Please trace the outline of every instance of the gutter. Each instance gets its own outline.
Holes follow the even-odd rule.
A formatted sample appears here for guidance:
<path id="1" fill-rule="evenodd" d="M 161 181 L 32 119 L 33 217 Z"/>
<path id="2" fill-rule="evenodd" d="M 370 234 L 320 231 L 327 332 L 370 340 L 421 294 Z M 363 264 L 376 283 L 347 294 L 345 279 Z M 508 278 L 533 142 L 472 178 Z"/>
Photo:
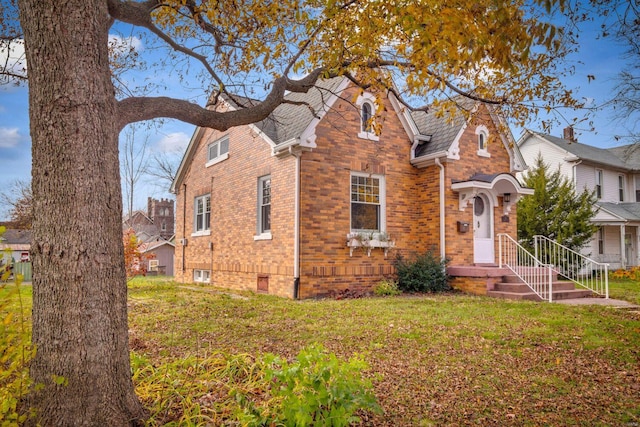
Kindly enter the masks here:
<path id="1" fill-rule="evenodd" d="M 410 163 L 414 166 L 418 167 L 422 167 L 430 165 L 432 161 L 434 161 L 440 158 L 449 156 L 447 151 L 440 151 L 435 153 L 424 156 L 416 157 L 418 158 L 411 159 Z M 436 164 L 440 163 L 439 160 Z"/>
<path id="2" fill-rule="evenodd" d="M 440 251 L 441 259 L 445 260 L 446 256 L 445 245 L 446 241 L 445 236 L 445 188 L 444 178 L 445 180 L 444 171 L 445 173 L 444 166 L 440 161 L 440 160 L 437 156 L 434 160 L 435 164 L 440 168 L 439 175 L 439 182 L 440 222 Z"/>

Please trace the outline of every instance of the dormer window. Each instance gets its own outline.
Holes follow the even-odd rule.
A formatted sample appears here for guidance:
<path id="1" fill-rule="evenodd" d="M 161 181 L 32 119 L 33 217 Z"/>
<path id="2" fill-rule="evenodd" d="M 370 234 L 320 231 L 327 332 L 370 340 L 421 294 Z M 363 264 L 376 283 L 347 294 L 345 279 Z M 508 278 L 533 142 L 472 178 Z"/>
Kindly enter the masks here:
<path id="1" fill-rule="evenodd" d="M 367 101 L 363 103 L 361 113 L 362 122 L 361 125 L 361 132 L 372 133 L 372 124 L 373 110 L 372 106 L 370 102 Z"/>
<path id="2" fill-rule="evenodd" d="M 207 160 L 206 167 L 211 166 L 228 158 L 229 144 L 229 136 L 225 135 L 224 137 L 218 139 L 211 143 L 207 147 Z"/>
<path id="3" fill-rule="evenodd" d="M 490 153 L 488 151 L 488 142 L 489 134 L 488 129 L 483 125 L 481 125 L 476 128 L 477 143 L 478 147 L 477 152 L 478 155 L 484 157 L 490 157 Z"/>
<path id="4" fill-rule="evenodd" d="M 356 101 L 356 105 L 359 109 L 360 117 L 360 123 L 358 137 L 364 139 L 375 141 L 379 141 L 379 136 L 375 134 L 374 126 L 376 106 L 376 99 L 374 95 L 365 91 Z"/>

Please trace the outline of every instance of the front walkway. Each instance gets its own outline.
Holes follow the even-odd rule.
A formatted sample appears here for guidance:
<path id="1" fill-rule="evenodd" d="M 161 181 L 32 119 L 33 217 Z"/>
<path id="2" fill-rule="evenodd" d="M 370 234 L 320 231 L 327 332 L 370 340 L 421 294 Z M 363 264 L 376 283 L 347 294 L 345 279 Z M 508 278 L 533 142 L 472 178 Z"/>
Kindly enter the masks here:
<path id="1" fill-rule="evenodd" d="M 553 301 L 555 303 L 570 305 L 595 305 L 610 306 L 615 308 L 634 309 L 640 309 L 640 306 L 627 301 L 622 300 L 599 298 L 577 298 L 573 299 L 565 299 Z"/>

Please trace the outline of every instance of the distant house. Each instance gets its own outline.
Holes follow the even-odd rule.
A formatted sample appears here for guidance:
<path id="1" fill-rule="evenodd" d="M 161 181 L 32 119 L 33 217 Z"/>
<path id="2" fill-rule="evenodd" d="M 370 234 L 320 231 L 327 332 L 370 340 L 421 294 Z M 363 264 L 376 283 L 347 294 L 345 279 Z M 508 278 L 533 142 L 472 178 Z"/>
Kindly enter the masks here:
<path id="1" fill-rule="evenodd" d="M 30 262 L 31 230 L 15 229 L 6 229 L 0 238 L 0 258 L 4 258 L 4 262 L 10 261 L 15 262 Z M 11 251 L 10 255 L 6 252 L 7 250 Z"/>
<path id="2" fill-rule="evenodd" d="M 164 199 L 159 200 L 148 197 L 147 211 L 137 210 L 130 215 L 126 215 L 123 220 L 123 230 L 133 229 L 139 241 L 143 243 L 143 252 L 155 254 L 155 259 L 148 261 L 147 271 L 154 271 L 162 274 L 173 275 L 174 252 L 175 248 L 173 243 L 175 224 L 175 219 L 174 200 Z"/>
<path id="3" fill-rule="evenodd" d="M 145 254 L 150 253 L 154 254 L 153 258 L 144 261 L 146 270 L 149 274 L 151 274 L 174 276 L 174 264 L 175 246 L 174 242 L 163 240 L 164 241 L 159 241 L 143 243 L 141 247 L 141 252 Z"/>
<path id="4" fill-rule="evenodd" d="M 168 240 L 172 238 L 174 234 L 175 220 L 174 200 L 164 199 L 159 200 L 148 197 L 147 211 L 137 210 L 130 214 L 125 215 L 123 222 L 123 229 L 133 228 L 140 240 L 144 241 L 161 239 Z"/>
<path id="5" fill-rule="evenodd" d="M 394 254 L 431 251 L 451 260 L 450 266 L 468 266 L 497 263 L 497 233 L 516 234 L 516 200 L 532 190 L 522 188 L 513 174 L 525 166 L 516 144 L 501 118 L 487 104 L 468 104 L 475 114 L 468 121 L 456 116 L 452 122 L 431 113 L 409 111 L 393 97 L 361 90 L 342 77 L 322 82 L 306 94 L 288 94 L 286 103 L 278 107 L 266 121 L 221 132 L 197 127 L 171 187 L 177 198 L 175 276 L 178 281 L 212 283 L 226 288 L 245 289 L 295 298 L 317 297 L 349 289 L 368 289 L 393 273 Z M 453 279 L 454 286 L 479 293 L 487 293 L 488 280 L 473 281 L 466 277 Z M 226 111 L 238 108 L 232 100 L 225 99 L 215 107 Z M 381 133 L 375 133 L 373 123 L 382 124 Z"/>
<path id="6" fill-rule="evenodd" d="M 589 190 L 595 192 L 598 199 L 597 205 L 598 211 L 592 222 L 599 227 L 590 244 L 582 251 L 596 261 L 609 263 L 611 268 L 616 269 L 640 265 L 639 245 L 640 233 L 640 150 L 637 144 L 607 149 L 603 149 L 580 143 L 575 139 L 571 128 L 566 128 L 562 138 L 527 130 L 519 140 L 518 145 L 523 156 L 528 164 L 533 164 L 539 155 L 552 170 L 556 169 L 574 185 L 577 191 Z"/>

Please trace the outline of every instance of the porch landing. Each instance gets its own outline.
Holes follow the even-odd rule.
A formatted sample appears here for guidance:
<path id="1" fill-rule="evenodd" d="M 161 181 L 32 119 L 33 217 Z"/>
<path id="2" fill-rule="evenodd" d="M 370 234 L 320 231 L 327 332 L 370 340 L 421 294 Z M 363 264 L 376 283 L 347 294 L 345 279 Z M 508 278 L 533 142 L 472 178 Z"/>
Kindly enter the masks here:
<path id="1" fill-rule="evenodd" d="M 536 294 L 513 273 L 507 268 L 501 268 L 496 265 L 474 265 L 472 266 L 450 266 L 447 270 L 453 288 L 474 294 L 506 299 L 541 301 L 540 297 Z M 573 282 L 558 280 L 557 274 L 553 278 L 553 300 L 587 298 L 595 295 L 590 290 L 582 289 L 576 289 Z"/>

